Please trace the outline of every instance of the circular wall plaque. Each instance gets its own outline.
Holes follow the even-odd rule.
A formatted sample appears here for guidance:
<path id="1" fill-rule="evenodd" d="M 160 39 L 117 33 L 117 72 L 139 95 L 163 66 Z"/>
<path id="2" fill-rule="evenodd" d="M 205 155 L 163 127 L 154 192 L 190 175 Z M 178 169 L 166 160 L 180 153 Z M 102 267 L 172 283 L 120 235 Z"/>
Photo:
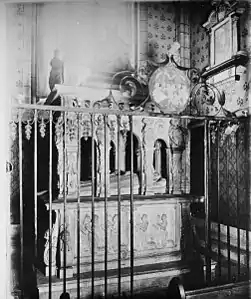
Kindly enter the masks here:
<path id="1" fill-rule="evenodd" d="M 186 74 L 186 72 L 179 69 L 171 62 L 166 65 L 159 67 L 153 74 L 150 79 L 149 84 L 149 92 L 152 99 L 157 103 L 161 110 L 165 113 L 178 113 L 182 112 L 185 108 L 189 100 L 190 88 L 190 82 Z"/>

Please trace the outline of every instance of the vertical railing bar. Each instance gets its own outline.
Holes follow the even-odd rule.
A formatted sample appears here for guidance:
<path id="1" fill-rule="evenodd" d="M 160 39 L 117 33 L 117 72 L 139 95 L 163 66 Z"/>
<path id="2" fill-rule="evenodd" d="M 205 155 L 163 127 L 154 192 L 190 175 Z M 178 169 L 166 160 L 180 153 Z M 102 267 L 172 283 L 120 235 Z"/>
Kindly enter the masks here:
<path id="1" fill-rule="evenodd" d="M 63 145 L 63 192 L 64 196 L 63 213 L 63 217 L 64 221 L 63 226 L 63 238 L 64 242 L 63 251 L 64 249 L 63 256 L 63 292 L 65 295 L 66 291 L 66 199 L 67 193 L 66 186 L 67 182 L 66 173 L 66 144 L 67 124 L 67 112 L 64 112 L 64 126 Z"/>
<path id="2" fill-rule="evenodd" d="M 140 37 L 141 39 L 140 30 L 140 26 L 141 22 L 140 15 L 140 2 L 136 2 L 137 22 L 136 28 L 137 32 L 137 40 L 136 44 L 137 54 L 137 71 L 139 70 L 140 64 Z"/>
<path id="3" fill-rule="evenodd" d="M 49 240 L 48 238 L 49 244 L 49 299 L 53 298 L 52 297 L 52 264 L 52 240 L 51 236 L 52 232 L 52 110 L 50 110 L 49 115 Z"/>
<path id="4" fill-rule="evenodd" d="M 108 231 L 107 220 L 108 222 L 107 207 L 107 125 L 108 119 L 107 115 L 105 115 L 103 116 L 104 122 L 104 198 L 104 213 L 105 233 L 105 270 L 105 287 L 104 291 L 105 295 L 105 299 L 107 298 L 107 272 L 108 252 L 108 240 L 107 235 Z"/>
<path id="5" fill-rule="evenodd" d="M 241 272 L 240 264 L 241 260 L 240 261 L 241 256 L 240 247 L 240 218 L 239 220 L 240 214 L 239 195 L 239 182 L 238 177 L 239 173 L 238 168 L 238 144 L 239 146 L 238 137 L 238 131 L 234 134 L 236 134 L 236 155 L 236 183 L 237 201 L 237 275 L 238 281 L 240 280 L 240 276 Z"/>
<path id="6" fill-rule="evenodd" d="M 246 224 L 246 258 L 247 276 L 247 280 L 249 280 L 250 276 L 250 255 L 249 246 L 250 246 L 249 242 L 250 238 L 249 239 L 250 225 L 250 207 L 249 203 L 250 193 L 250 165 L 249 163 L 250 159 L 250 153 L 249 149 L 250 141 L 250 134 L 249 130 L 250 126 L 250 119 L 248 119 L 244 126 L 244 144 L 245 152 L 245 175 L 246 181 L 245 183 L 246 187 L 246 191 L 247 205 L 247 209 L 246 213 L 247 213 L 245 224 Z"/>
<path id="7" fill-rule="evenodd" d="M 80 120 L 81 114 L 79 113 L 77 113 L 77 120 L 78 124 L 77 129 L 77 181 L 78 179 L 77 188 L 77 298 L 79 299 L 80 297 L 80 173 L 81 169 L 80 168 L 81 166 L 80 161 L 81 157 L 80 140 Z"/>
<path id="8" fill-rule="evenodd" d="M 23 228 L 23 171 L 22 166 L 23 162 L 22 141 L 22 112 L 20 108 L 19 111 L 19 159 L 19 180 L 20 200 L 20 247 L 21 245 L 20 252 L 20 278 L 21 294 L 23 294 L 23 279 L 24 281 L 23 274 L 24 274 L 23 267 L 24 250 L 23 245 L 24 247 L 23 239 L 24 235 Z"/>
<path id="9" fill-rule="evenodd" d="M 130 150 L 130 154 L 131 160 L 130 158 L 131 163 L 130 168 L 130 214 L 130 233 L 131 241 L 130 239 L 131 249 L 130 270 L 130 286 L 131 298 L 133 297 L 134 279 L 134 218 L 133 191 L 134 190 L 133 185 L 133 181 L 134 161 L 134 153 L 133 134 L 133 122 L 131 114 L 129 117 L 130 127 L 130 144 L 131 146 Z"/>
<path id="10" fill-rule="evenodd" d="M 208 164 L 209 158 L 209 147 L 208 136 L 209 138 L 208 129 L 208 122 L 209 121 L 205 120 L 204 125 L 204 176 L 205 208 L 205 234 L 206 264 L 206 282 L 209 283 L 211 282 L 211 260 L 210 256 L 211 252 L 210 243 L 211 236 L 210 235 L 211 229 L 210 224 L 211 226 L 210 215 L 209 194 L 209 188 L 208 184 L 209 180 L 209 162 Z"/>
<path id="11" fill-rule="evenodd" d="M 220 125 L 218 122 L 217 127 L 217 213 L 218 219 L 217 223 L 218 229 L 218 261 L 217 259 L 218 265 L 218 278 L 221 279 L 221 237 L 221 227 L 220 218 L 221 220 L 220 213 Z"/>
<path id="12" fill-rule="evenodd" d="M 186 177 L 187 167 L 187 163 L 184 163 L 184 169 L 183 182 L 181 179 L 183 186 L 181 186 L 182 193 L 183 191 L 186 195 L 187 192 L 186 185 L 186 179 L 187 175 Z M 185 149 L 181 154 L 181 156 L 184 155 L 186 161 L 187 157 L 186 159 L 187 155 L 187 147 L 185 147 Z M 186 127 L 188 122 L 186 121 L 185 125 L 186 123 Z M 183 161 L 183 156 L 182 159 Z"/>
<path id="13" fill-rule="evenodd" d="M 35 109 L 34 113 L 34 234 L 35 238 L 34 243 L 34 251 L 35 261 L 37 262 L 38 257 L 38 253 L 37 249 L 38 245 L 38 236 L 37 217 L 37 185 L 38 187 L 37 178 L 37 135 L 37 129 L 38 113 L 37 109 Z M 37 273 L 37 269 L 35 266 L 35 274 Z"/>
<path id="14" fill-rule="evenodd" d="M 169 160 L 170 158 L 169 155 L 170 157 L 169 152 L 169 148 L 167 147 L 165 151 L 166 163 L 166 177 L 167 175 L 166 180 L 166 191 L 169 195 L 170 193 L 170 184 L 169 171 L 170 167 L 169 162 L 170 162 Z M 143 158 L 143 155 L 142 156 Z"/>
<path id="15" fill-rule="evenodd" d="M 91 114 L 91 147 L 92 163 L 91 168 L 92 166 L 91 173 L 91 178 L 92 182 L 91 191 L 92 189 L 91 196 L 91 200 L 92 228 L 92 249 L 91 247 L 92 253 L 92 258 L 91 256 L 92 263 L 91 270 L 92 274 L 91 283 L 91 293 L 92 299 L 94 299 L 95 287 L 94 282 L 95 282 L 94 278 L 95 264 L 95 178 L 94 180 L 95 172 L 95 167 L 94 169 L 95 163 L 95 158 L 94 151 L 96 150 L 94 146 L 94 118 L 95 114 Z"/>
<path id="16" fill-rule="evenodd" d="M 229 217 L 227 224 L 227 251 L 228 275 L 228 282 L 230 282 L 231 278 L 231 266 L 230 249 L 230 227 L 229 223 L 230 219 Z M 228 159 L 228 153 L 226 155 L 226 167 L 227 189 L 227 198 L 229 198 L 229 171 L 228 166 L 229 168 Z M 226 148 L 228 152 L 229 145 L 229 138 L 226 138 L 227 145 Z M 228 209 L 230 213 L 230 207 L 228 203 Z"/>
<path id="17" fill-rule="evenodd" d="M 121 137 L 120 128 L 120 117 L 118 114 L 117 119 L 117 163 L 118 181 L 117 179 L 118 198 L 118 207 L 117 205 L 118 211 L 118 296 L 120 299 L 121 293 L 121 202 L 120 183 L 120 135 Z"/>
<path id="18" fill-rule="evenodd" d="M 249 241 L 250 237 L 249 239 L 249 230 L 247 226 L 246 233 L 246 257 L 247 273 L 247 280 L 249 280 L 250 276 L 250 260 Z M 249 215 L 247 216 L 248 222 L 247 220 L 247 225 L 250 226 L 250 222 L 248 218 L 250 217 Z M 249 212 L 248 210 L 247 213 Z"/>
<path id="19" fill-rule="evenodd" d="M 144 147 L 140 146 L 140 176 L 139 180 L 140 184 L 140 195 L 143 195 L 144 191 L 142 190 L 144 189 L 143 186 L 143 148 Z"/>

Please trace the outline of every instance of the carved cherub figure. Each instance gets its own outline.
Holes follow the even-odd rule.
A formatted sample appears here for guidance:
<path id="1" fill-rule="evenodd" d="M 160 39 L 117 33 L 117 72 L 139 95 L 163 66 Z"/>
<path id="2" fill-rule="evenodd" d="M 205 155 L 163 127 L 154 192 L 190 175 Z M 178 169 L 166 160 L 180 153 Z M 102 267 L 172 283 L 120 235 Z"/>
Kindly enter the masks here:
<path id="1" fill-rule="evenodd" d="M 92 232 L 91 217 L 87 214 L 84 219 L 81 227 L 82 239 L 82 244 L 81 249 L 86 250 L 90 250 L 91 248 L 91 244 L 92 238 L 91 236 Z"/>
<path id="2" fill-rule="evenodd" d="M 162 248 L 167 243 L 168 239 L 168 233 L 167 229 L 168 225 L 167 215 L 164 213 L 161 215 L 157 215 L 156 223 L 152 225 L 155 227 L 155 231 L 154 233 L 155 237 L 153 238 L 158 248 Z"/>
<path id="3" fill-rule="evenodd" d="M 109 242 L 108 247 L 110 251 L 117 251 L 118 249 L 118 215 L 116 214 L 114 214 L 112 218 L 108 222 L 108 229 L 109 233 L 108 238 Z"/>
<path id="4" fill-rule="evenodd" d="M 149 224 L 148 215 L 144 213 L 140 218 L 136 224 L 135 227 L 136 231 L 135 238 L 135 248 L 137 249 L 141 249 L 147 247 L 148 241 L 148 228 Z"/>

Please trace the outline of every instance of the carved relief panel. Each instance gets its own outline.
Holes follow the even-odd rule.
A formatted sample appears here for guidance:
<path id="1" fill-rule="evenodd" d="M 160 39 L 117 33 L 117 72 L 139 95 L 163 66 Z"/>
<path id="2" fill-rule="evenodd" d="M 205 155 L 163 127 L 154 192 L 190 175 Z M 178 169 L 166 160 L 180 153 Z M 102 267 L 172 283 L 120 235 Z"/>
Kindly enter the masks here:
<path id="1" fill-rule="evenodd" d="M 94 220 L 92 217 L 91 202 L 87 202 L 80 207 L 80 229 L 79 233 L 80 247 L 80 264 L 81 272 L 91 271 L 92 253 L 92 245 L 94 248 L 95 270 L 102 270 L 104 266 L 104 253 L 107 248 L 108 255 L 108 262 L 109 268 L 117 268 L 118 264 L 118 233 L 120 229 L 120 233 L 121 266 L 125 267 L 129 266 L 130 260 L 131 242 L 132 234 L 130 222 L 130 203 L 124 200 L 119 213 L 116 201 L 109 201 L 107 211 L 107 222 L 105 225 L 105 214 L 103 208 L 103 203 L 96 203 L 95 207 Z M 176 201 L 172 200 L 168 203 L 164 200 L 156 199 L 147 203 L 136 201 L 134 205 L 133 246 L 134 249 L 135 265 L 142 265 L 146 263 L 153 263 L 173 261 L 181 259 L 181 232 L 182 228 L 181 219 L 181 205 Z M 73 275 L 76 270 L 78 256 L 77 239 L 78 241 L 77 219 L 77 209 L 75 203 L 69 203 L 64 226 L 63 211 L 63 207 L 56 204 L 53 209 L 57 209 L 57 220 L 54 226 L 58 233 L 55 237 L 55 244 L 60 243 L 58 248 L 60 259 L 58 266 L 59 272 L 59 276 L 63 277 L 64 257 L 64 250 L 66 250 L 66 269 L 68 277 Z M 119 217 L 121 220 L 121 225 L 119 229 L 118 222 Z M 57 253 L 53 251 L 53 262 Z"/>

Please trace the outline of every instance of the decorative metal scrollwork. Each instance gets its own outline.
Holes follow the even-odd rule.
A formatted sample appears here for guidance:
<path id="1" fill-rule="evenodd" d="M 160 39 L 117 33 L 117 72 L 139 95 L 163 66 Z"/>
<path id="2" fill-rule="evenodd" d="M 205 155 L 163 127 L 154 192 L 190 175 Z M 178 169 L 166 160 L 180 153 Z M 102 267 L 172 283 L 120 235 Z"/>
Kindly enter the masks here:
<path id="1" fill-rule="evenodd" d="M 26 124 L 25 125 L 25 136 L 27 140 L 30 140 L 32 132 L 32 126 L 35 120 L 35 111 L 31 109 L 27 109 L 22 112 L 20 109 L 19 113 L 19 117 L 21 117 L 22 123 Z"/>
<path id="2" fill-rule="evenodd" d="M 205 69 L 201 70 L 195 68 L 185 67 L 180 65 L 180 56 L 179 52 L 180 46 L 176 41 L 166 55 L 164 61 L 158 63 L 148 60 L 144 61 L 142 64 L 138 65 L 137 70 L 126 70 L 115 73 L 112 77 L 108 88 L 109 92 L 106 97 L 95 100 L 78 97 L 73 97 L 71 104 L 75 108 L 82 108 L 106 109 L 113 110 L 146 112 L 150 114 L 163 114 L 170 117 L 183 115 L 184 116 L 206 116 L 236 118 L 237 114 L 232 113 L 225 109 L 226 96 L 224 91 L 220 91 L 218 87 L 211 82 L 206 80 L 209 76 L 204 75 L 209 71 Z M 41 133 L 44 135 L 45 126 L 43 120 L 40 125 Z M 67 123 L 67 126 L 71 127 L 75 124 Z M 239 116 L 243 112 L 237 112 Z M 71 136 L 74 132 L 75 131 L 71 131 Z M 27 129 L 30 128 L 28 123 Z"/>
<path id="3" fill-rule="evenodd" d="M 46 127 L 50 120 L 50 115 L 49 111 L 43 110 L 39 110 L 41 111 L 38 111 L 37 119 L 39 126 L 38 124 L 39 128 L 39 131 L 42 138 L 44 138 L 46 134 Z"/>
<path id="4" fill-rule="evenodd" d="M 225 109 L 223 107 L 226 101 L 224 92 L 220 92 L 214 84 L 206 82 L 206 81 L 202 76 L 203 72 L 195 68 L 189 68 L 181 66 L 175 61 L 174 55 L 167 55 L 165 60 L 160 63 L 156 63 L 148 61 L 144 65 L 139 67 L 138 71 L 124 71 L 116 73 L 113 77 L 108 96 L 103 100 L 95 102 L 94 108 L 102 108 L 106 107 L 110 109 L 116 107 L 120 110 L 133 110 L 146 111 L 150 113 L 178 114 L 187 115 L 198 115 L 200 110 L 200 105 L 215 106 L 215 116 L 223 114 L 223 116 L 236 116 Z M 183 71 L 191 84 L 191 91 L 187 95 L 187 104 L 186 108 L 179 107 L 176 113 L 175 109 L 169 112 L 169 108 L 163 110 L 161 105 L 153 98 L 149 91 L 150 86 L 149 81 L 157 69 L 162 68 L 169 63 L 173 64 L 178 70 Z M 114 95 L 114 90 L 118 90 L 120 94 L 119 98 Z M 151 65 L 151 71 L 149 71 L 149 65 Z M 186 95 L 181 94 L 181 97 Z"/>

